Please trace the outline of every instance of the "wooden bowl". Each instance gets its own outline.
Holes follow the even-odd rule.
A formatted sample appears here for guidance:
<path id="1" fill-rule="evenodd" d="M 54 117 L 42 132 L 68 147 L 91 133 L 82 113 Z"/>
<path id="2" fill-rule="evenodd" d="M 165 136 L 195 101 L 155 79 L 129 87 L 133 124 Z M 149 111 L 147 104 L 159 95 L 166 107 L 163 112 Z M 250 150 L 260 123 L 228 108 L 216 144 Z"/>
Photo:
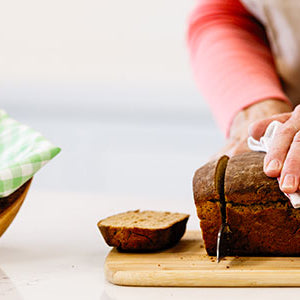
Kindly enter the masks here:
<path id="1" fill-rule="evenodd" d="M 30 186 L 32 179 L 30 179 L 12 194 L 7 197 L 1 198 L 0 199 L 0 237 L 4 233 L 11 223 L 15 217 L 24 201 Z"/>

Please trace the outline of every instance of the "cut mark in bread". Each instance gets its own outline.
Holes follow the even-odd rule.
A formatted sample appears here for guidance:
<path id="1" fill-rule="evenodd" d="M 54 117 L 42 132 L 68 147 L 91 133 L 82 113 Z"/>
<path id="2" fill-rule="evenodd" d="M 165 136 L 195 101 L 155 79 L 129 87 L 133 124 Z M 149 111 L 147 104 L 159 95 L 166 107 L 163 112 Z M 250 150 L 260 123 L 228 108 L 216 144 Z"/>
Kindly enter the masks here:
<path id="1" fill-rule="evenodd" d="M 215 174 L 215 188 L 219 195 L 221 212 L 222 219 L 222 223 L 226 223 L 226 202 L 225 200 L 224 189 L 225 173 L 229 158 L 228 156 L 224 155 L 218 161 Z"/>

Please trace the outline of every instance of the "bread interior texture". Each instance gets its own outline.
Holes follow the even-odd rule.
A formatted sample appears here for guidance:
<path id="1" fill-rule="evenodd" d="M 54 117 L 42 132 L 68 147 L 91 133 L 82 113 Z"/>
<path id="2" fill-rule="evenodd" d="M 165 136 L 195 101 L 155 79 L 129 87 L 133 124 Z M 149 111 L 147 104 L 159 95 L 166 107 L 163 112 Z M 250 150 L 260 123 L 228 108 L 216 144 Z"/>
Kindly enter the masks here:
<path id="1" fill-rule="evenodd" d="M 224 189 L 225 173 L 229 158 L 228 156 L 222 156 L 219 160 L 216 168 L 215 177 L 215 188 L 218 193 L 220 197 L 221 211 L 222 218 L 222 222 L 225 222 L 226 220 L 226 203 L 224 193 Z"/>
<path id="2" fill-rule="evenodd" d="M 99 225 L 117 227 L 137 228 L 154 229 L 161 229 L 169 227 L 176 223 L 188 218 L 189 215 L 180 213 L 162 212 L 156 211 L 141 211 L 137 210 L 135 211 L 131 211 L 114 215 L 103 220 L 99 222 Z"/>

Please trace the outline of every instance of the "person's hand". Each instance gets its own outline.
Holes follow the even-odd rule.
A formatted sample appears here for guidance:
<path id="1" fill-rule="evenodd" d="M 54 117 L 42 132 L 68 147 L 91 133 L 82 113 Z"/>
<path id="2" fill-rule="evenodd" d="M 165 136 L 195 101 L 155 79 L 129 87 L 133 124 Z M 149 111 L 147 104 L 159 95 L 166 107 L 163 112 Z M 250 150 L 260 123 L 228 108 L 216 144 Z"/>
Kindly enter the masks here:
<path id="1" fill-rule="evenodd" d="M 256 137 L 260 135 L 261 136 L 263 135 L 266 128 L 271 117 L 277 114 L 283 113 L 290 112 L 292 109 L 290 105 L 282 101 L 276 100 L 265 100 L 254 104 L 244 109 L 237 114 L 233 120 L 230 129 L 230 135 L 228 139 L 224 148 L 216 155 L 212 158 L 215 158 L 221 155 L 227 155 L 230 157 L 237 154 L 246 152 L 250 150 L 247 143 L 248 135 L 248 129 L 249 125 L 255 121 L 262 120 L 262 123 L 258 123 L 254 126 Z"/>
<path id="2" fill-rule="evenodd" d="M 285 113 L 279 114 L 267 119 L 254 122 L 249 128 L 249 134 L 258 140 L 264 133 L 267 127 L 273 120 L 277 120 L 283 123 L 279 128 L 277 134 L 272 142 L 269 150 L 264 159 L 264 171 L 268 177 L 280 177 L 280 188 L 283 192 L 290 193 L 296 192 L 299 188 L 300 180 L 300 105 L 298 105 L 292 113 Z"/>

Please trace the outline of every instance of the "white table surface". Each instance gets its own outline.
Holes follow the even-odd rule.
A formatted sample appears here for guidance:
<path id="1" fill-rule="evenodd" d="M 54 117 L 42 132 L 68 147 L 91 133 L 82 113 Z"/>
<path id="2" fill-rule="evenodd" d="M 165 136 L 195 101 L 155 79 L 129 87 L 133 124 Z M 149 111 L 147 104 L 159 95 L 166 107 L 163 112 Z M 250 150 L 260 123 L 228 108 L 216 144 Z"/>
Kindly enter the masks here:
<path id="1" fill-rule="evenodd" d="M 31 191 L 14 223 L 0 240 L 0 299 L 26 300 L 45 299 L 97 299 L 106 300 L 110 299 L 151 300 L 156 298 L 163 299 L 218 299 L 234 299 L 238 297 L 242 299 L 253 299 L 253 296 L 259 299 L 281 299 L 285 297 L 298 295 L 300 291 L 296 288 L 155 288 L 125 287 L 115 286 L 107 282 L 104 277 L 103 267 L 104 259 L 110 249 L 104 243 L 96 226 L 97 220 L 110 212 L 109 204 L 115 200 L 94 195 L 54 193 L 44 193 Z M 197 227 L 196 217 L 192 215 L 189 228 L 193 229 Z"/>
<path id="2" fill-rule="evenodd" d="M 220 135 L 213 129 L 191 126 L 156 125 L 116 124 L 102 124 L 98 122 L 65 122 L 41 120 L 31 120 L 30 125 L 41 130 L 45 135 L 63 148 L 62 153 L 36 175 L 26 200 L 15 220 L 0 240 L 0 299 L 16 300 L 79 299 L 97 300 L 138 299 L 223 299 L 280 299 L 297 296 L 300 292 L 298 288 L 149 288 L 115 286 L 105 281 L 103 269 L 104 260 L 110 249 L 103 241 L 96 225 L 98 220 L 114 213 L 134 209 L 155 209 L 187 212 L 191 215 L 188 225 L 188 229 L 198 229 L 198 222 L 194 207 L 191 188 L 191 180 L 194 170 L 221 146 Z"/>

